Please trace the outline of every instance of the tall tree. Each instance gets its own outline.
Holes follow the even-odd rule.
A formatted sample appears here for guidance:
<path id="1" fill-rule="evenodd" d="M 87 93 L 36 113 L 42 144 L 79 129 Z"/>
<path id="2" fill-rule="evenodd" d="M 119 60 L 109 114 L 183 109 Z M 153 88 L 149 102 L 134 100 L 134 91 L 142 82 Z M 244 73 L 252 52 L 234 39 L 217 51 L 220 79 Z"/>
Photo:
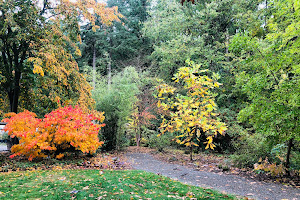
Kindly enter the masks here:
<path id="1" fill-rule="evenodd" d="M 100 16 L 103 23 L 108 24 L 117 19 L 117 8 L 106 8 L 105 4 L 97 3 L 93 0 L 72 2 L 67 0 L 59 0 L 53 1 L 45 0 L 41 1 L 29 0 L 9 0 L 0 2 L 0 49 L 1 53 L 0 66 L 3 78 L 1 86 L 6 92 L 9 99 L 10 106 L 10 110 L 17 113 L 19 104 L 20 94 L 23 88 L 23 84 L 27 77 L 34 73 L 51 79 L 55 89 L 55 82 L 62 87 L 68 87 L 72 84 L 84 81 L 80 75 L 76 74 L 77 65 L 72 56 L 72 51 L 81 54 L 75 43 L 80 39 L 79 34 L 79 19 L 85 19 L 90 20 L 95 30 L 95 18 L 91 10 Z M 77 81 L 69 82 L 70 71 L 73 71 L 73 77 Z"/>
<path id="2" fill-rule="evenodd" d="M 275 0 L 270 5 L 272 16 L 267 22 L 267 32 L 264 38 L 258 38 L 248 33 L 236 35 L 233 39 L 231 45 L 231 50 L 240 60 L 236 63 L 239 70 L 237 77 L 237 82 L 236 87 L 240 89 L 247 94 L 250 100 L 239 114 L 240 120 L 248 120 L 261 133 L 268 139 L 272 146 L 282 143 L 286 143 L 287 147 L 287 151 L 285 165 L 289 169 L 291 148 L 294 142 L 299 142 L 300 138 L 299 122 L 300 110 L 300 74 L 299 67 L 300 61 L 298 53 L 300 49 L 299 27 L 300 15 L 300 11 L 299 2 L 290 0 L 284 1 Z"/>
<path id="3" fill-rule="evenodd" d="M 95 65 L 97 71 L 104 75 L 109 75 L 111 71 L 120 70 L 125 67 L 131 65 L 139 69 L 145 68 L 147 60 L 145 57 L 151 49 L 148 39 L 142 35 L 141 29 L 143 25 L 142 22 L 146 20 L 148 13 L 147 15 L 148 4 L 146 0 L 124 0 L 112 1 L 107 1 L 109 7 L 117 6 L 119 11 L 123 16 L 119 22 L 115 22 L 110 26 L 106 26 L 101 23 L 97 23 L 102 29 L 96 30 L 98 31 L 92 34 L 91 28 L 87 27 L 82 30 L 83 46 L 82 44 L 83 57 L 79 59 L 80 65 L 85 66 L 83 65 L 93 66 L 93 60 L 96 60 Z M 95 49 L 96 55 L 93 54 Z"/>
<path id="4" fill-rule="evenodd" d="M 175 0 L 170 1 L 164 0 L 154 3 L 154 7 L 150 13 L 151 17 L 145 23 L 145 34 L 154 41 L 154 51 L 152 54 L 152 58 L 154 65 L 159 67 L 158 73 L 165 74 L 164 78 L 170 79 L 179 67 L 185 65 L 185 61 L 188 59 L 201 63 L 203 68 L 207 68 L 215 72 L 222 72 L 228 64 L 228 56 L 224 55 L 228 46 L 228 42 L 230 35 L 234 34 L 236 29 L 233 18 L 235 11 L 233 8 L 234 0 L 218 1 L 211 0 L 195 2 L 195 6 L 189 4 L 182 6 Z"/>

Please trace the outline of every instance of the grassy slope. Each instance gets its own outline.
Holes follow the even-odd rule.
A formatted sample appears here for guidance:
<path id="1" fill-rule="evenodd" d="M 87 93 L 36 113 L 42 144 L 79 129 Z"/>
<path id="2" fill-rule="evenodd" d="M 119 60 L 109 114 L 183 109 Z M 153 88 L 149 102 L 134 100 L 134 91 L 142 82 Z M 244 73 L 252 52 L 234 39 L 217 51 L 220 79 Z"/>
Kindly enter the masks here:
<path id="1" fill-rule="evenodd" d="M 49 171 L 46 170 L 42 171 L 14 172 L 0 174 L 0 199 L 52 199 L 50 200 L 59 199 L 131 199 L 194 199 L 234 199 L 234 197 L 218 193 L 208 189 L 186 185 L 168 178 L 151 173 L 133 170 L 117 171 L 113 171 L 107 170 L 103 171 L 95 170 L 55 170 Z"/>

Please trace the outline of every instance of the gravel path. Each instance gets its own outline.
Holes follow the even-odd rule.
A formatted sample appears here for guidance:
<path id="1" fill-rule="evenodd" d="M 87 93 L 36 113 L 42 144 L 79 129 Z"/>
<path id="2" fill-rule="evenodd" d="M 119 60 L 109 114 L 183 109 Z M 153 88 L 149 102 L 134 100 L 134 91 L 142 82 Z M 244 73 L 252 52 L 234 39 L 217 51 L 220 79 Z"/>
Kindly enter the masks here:
<path id="1" fill-rule="evenodd" d="M 150 154 L 140 153 L 128 153 L 127 155 L 128 161 L 132 164 L 133 168 L 150 172 L 157 173 L 178 180 L 187 184 L 209 188 L 215 189 L 219 191 L 237 195 L 260 200 L 280 200 L 284 199 L 293 200 L 300 200 L 300 189 L 293 188 L 277 184 L 260 182 L 233 175 L 228 175 L 220 174 L 209 172 L 199 171 L 179 165 L 166 163 L 155 159 Z"/>

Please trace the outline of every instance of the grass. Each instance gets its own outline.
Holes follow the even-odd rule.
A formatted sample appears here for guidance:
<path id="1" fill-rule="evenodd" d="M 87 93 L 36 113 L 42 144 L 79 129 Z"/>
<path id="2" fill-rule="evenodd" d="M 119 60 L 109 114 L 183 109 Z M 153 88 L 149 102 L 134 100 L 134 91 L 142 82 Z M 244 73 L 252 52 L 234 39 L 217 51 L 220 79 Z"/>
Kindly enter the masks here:
<path id="1" fill-rule="evenodd" d="M 53 170 L 31 171 L 4 173 L 0 174 L 0 199 L 49 199 L 53 200 L 58 199 L 60 200 L 65 199 L 225 199 L 223 200 L 235 199 L 235 197 L 217 192 L 209 189 L 205 189 L 198 187 L 186 185 L 163 176 L 158 175 L 141 171 L 131 170 L 118 171 L 106 170 L 102 171 L 93 169 L 94 170 Z"/>

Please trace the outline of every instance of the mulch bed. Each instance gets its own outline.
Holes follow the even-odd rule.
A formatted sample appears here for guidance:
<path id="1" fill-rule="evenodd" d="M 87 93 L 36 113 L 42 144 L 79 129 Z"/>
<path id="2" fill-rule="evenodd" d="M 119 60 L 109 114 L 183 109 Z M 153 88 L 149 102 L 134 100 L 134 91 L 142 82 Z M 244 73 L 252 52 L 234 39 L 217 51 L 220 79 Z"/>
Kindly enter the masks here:
<path id="1" fill-rule="evenodd" d="M 124 157 L 124 152 L 119 152 L 99 153 L 94 156 L 89 156 L 82 154 L 76 155 L 78 154 L 71 154 L 67 156 L 60 160 L 54 159 L 45 159 L 39 160 L 29 161 L 25 158 L 21 157 L 9 158 L 10 152 L 0 152 L 0 172 L 24 171 L 39 170 L 46 170 L 69 169 L 103 169 L 118 170 L 122 170 L 131 169 L 130 165 L 127 161 L 125 155 Z"/>

